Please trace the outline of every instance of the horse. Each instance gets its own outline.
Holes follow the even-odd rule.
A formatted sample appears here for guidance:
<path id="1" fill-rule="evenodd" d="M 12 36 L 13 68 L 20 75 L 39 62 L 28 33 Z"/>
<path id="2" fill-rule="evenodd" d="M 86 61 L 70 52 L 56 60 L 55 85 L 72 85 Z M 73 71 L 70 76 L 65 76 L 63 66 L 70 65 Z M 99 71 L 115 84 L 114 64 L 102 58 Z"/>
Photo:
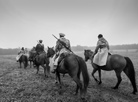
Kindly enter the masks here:
<path id="1" fill-rule="evenodd" d="M 124 57 L 118 54 L 110 54 L 109 52 L 108 56 L 107 61 L 105 66 L 99 66 L 93 63 L 93 51 L 89 50 L 84 50 L 85 61 L 87 61 L 89 58 L 91 61 L 91 63 L 93 67 L 92 76 L 95 80 L 97 82 L 100 84 L 102 83 L 101 78 L 101 70 L 110 71 L 114 70 L 116 74 L 117 80 L 118 80 L 115 86 L 111 88 L 115 89 L 119 89 L 118 88 L 122 80 L 121 76 L 121 72 L 123 71 L 129 79 L 133 87 L 133 92 L 131 93 L 136 94 L 137 90 L 136 84 L 135 73 L 134 67 L 132 62 L 130 58 L 128 57 Z M 98 69 L 99 75 L 99 81 L 95 78 L 94 74 Z"/>
<path id="2" fill-rule="evenodd" d="M 36 58 L 36 51 L 29 51 L 29 58 L 28 59 L 30 63 L 30 69 L 32 66 L 32 62 L 34 66 L 33 60 L 34 61 L 35 56 Z"/>
<path id="3" fill-rule="evenodd" d="M 54 47 L 46 47 L 48 48 L 47 51 L 47 56 L 52 58 L 54 55 L 55 54 Z"/>
<path id="4" fill-rule="evenodd" d="M 50 74 L 49 60 L 49 57 L 48 57 L 46 52 L 44 51 L 39 54 L 35 51 L 32 53 L 32 59 L 34 67 L 36 67 L 37 71 L 36 74 L 38 74 L 39 70 L 39 68 L 41 65 L 44 69 L 44 74 L 46 78 L 48 78 Z M 31 54 L 31 53 L 30 52 L 30 54 Z M 31 55 L 30 56 L 31 58 Z"/>
<path id="5" fill-rule="evenodd" d="M 82 99 L 85 98 L 86 92 L 87 92 L 87 88 L 89 83 L 89 76 L 86 63 L 85 62 L 82 57 L 80 57 L 74 54 L 65 54 L 67 55 L 63 57 L 65 58 L 60 62 L 59 63 L 56 70 L 56 76 L 58 79 L 60 86 L 61 86 L 60 72 L 61 74 L 65 74 L 68 73 L 70 76 L 75 82 L 77 86 L 76 89 L 75 93 L 77 96 L 79 88 L 80 90 L 80 96 Z M 82 72 L 83 82 L 81 82 L 80 78 Z M 47 54 L 51 55 L 49 54 L 50 52 L 50 50 L 49 51 L 48 49 Z"/>
<path id="6" fill-rule="evenodd" d="M 28 65 L 28 60 L 27 56 L 23 54 L 23 56 L 22 54 L 18 61 L 20 65 L 20 69 L 22 66 L 22 62 L 24 66 L 25 69 Z"/>

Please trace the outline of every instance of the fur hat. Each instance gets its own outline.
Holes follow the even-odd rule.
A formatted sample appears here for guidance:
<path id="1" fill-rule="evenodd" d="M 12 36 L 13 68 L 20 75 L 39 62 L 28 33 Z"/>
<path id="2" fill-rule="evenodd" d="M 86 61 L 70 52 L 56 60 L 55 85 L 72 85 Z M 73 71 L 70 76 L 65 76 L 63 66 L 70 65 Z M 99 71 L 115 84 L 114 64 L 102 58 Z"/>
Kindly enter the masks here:
<path id="1" fill-rule="evenodd" d="M 99 33 L 98 38 L 102 38 L 103 36 L 104 35 L 100 34 Z"/>
<path id="2" fill-rule="evenodd" d="M 40 43 L 44 42 L 42 41 L 44 40 L 39 40 Z"/>
<path id="3" fill-rule="evenodd" d="M 63 33 L 59 33 L 60 37 L 64 37 L 66 35 Z"/>

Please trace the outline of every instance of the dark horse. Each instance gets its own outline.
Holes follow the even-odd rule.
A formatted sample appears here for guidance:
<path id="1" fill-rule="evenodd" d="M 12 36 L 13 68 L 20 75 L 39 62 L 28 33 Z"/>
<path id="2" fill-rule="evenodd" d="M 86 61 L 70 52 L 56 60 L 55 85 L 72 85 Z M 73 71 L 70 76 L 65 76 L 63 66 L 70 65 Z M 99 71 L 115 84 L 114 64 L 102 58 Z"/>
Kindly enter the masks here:
<path id="1" fill-rule="evenodd" d="M 29 58 L 28 59 L 30 63 L 30 69 L 32 66 L 32 62 L 34 66 L 33 60 L 34 62 L 36 55 L 36 51 L 29 51 Z"/>
<path id="2" fill-rule="evenodd" d="M 84 50 L 85 61 L 88 61 L 86 60 L 90 59 L 93 67 L 93 71 L 92 74 L 93 78 L 97 81 L 95 82 L 99 82 L 100 85 L 102 83 L 101 78 L 101 70 L 109 71 L 114 70 L 116 74 L 118 81 L 114 88 L 112 89 L 118 89 L 119 85 L 120 84 L 122 80 L 121 75 L 122 70 L 127 76 L 130 80 L 132 84 L 133 88 L 133 94 L 136 94 L 137 90 L 135 76 L 135 72 L 133 64 L 129 57 L 124 57 L 120 55 L 116 54 L 111 55 L 111 54 L 108 55 L 107 62 L 105 66 L 97 66 L 97 65 L 93 63 L 93 52 L 90 50 Z M 94 74 L 98 69 L 99 75 L 99 81 L 95 78 Z"/>
<path id="3" fill-rule="evenodd" d="M 37 70 L 36 74 L 38 74 L 39 70 L 39 68 L 40 66 L 44 68 L 44 73 L 45 77 L 49 77 L 50 73 L 49 61 L 49 57 L 48 57 L 46 52 L 45 51 L 39 54 L 38 55 L 36 51 L 30 51 L 29 56 L 30 61 L 33 61 L 33 65 L 36 66 Z"/>
<path id="4" fill-rule="evenodd" d="M 22 66 L 21 66 L 23 62 L 24 67 L 25 69 L 28 65 L 28 60 L 27 56 L 23 54 L 23 56 L 22 54 L 18 61 L 20 65 L 20 69 Z"/>
<path id="5" fill-rule="evenodd" d="M 61 84 L 60 73 L 64 74 L 67 73 L 71 76 L 71 78 L 75 81 L 77 85 L 76 89 L 76 93 L 74 94 L 77 94 L 79 89 L 80 89 L 80 94 L 81 98 L 84 98 L 86 94 L 88 85 L 89 83 L 89 77 L 87 69 L 87 66 L 84 60 L 82 60 L 84 59 L 74 54 L 67 54 L 64 58 L 59 64 L 56 71 L 56 75 L 61 86 Z M 82 72 L 83 82 L 81 82 L 80 77 L 80 76 Z M 50 50 L 48 50 L 47 54 L 51 55 L 49 54 L 50 52 Z"/>

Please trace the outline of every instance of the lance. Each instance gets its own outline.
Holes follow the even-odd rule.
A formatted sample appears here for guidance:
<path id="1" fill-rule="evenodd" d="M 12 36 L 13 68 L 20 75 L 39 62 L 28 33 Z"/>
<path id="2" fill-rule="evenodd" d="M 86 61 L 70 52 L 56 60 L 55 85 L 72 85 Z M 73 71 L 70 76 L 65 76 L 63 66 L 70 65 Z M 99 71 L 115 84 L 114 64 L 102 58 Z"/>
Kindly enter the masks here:
<path id="1" fill-rule="evenodd" d="M 54 35 L 52 34 L 63 46 L 71 52 L 73 53 L 73 51 L 67 47 L 66 46 L 64 42 L 63 42 Z"/>

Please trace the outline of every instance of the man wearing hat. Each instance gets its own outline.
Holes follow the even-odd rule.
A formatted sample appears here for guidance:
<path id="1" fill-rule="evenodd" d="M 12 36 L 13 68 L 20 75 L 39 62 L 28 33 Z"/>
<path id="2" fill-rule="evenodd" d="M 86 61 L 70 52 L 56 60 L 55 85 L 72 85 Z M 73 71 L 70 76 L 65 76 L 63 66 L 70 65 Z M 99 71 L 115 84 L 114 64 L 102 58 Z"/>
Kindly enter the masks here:
<path id="1" fill-rule="evenodd" d="M 71 48 L 70 43 L 70 41 L 69 40 L 65 38 L 65 34 L 63 33 L 59 33 L 59 40 L 57 40 L 55 48 L 55 51 L 56 53 L 54 57 L 55 59 L 54 63 L 54 67 L 52 71 L 50 72 L 55 73 L 55 71 L 57 67 L 59 60 L 63 59 L 61 57 L 62 52 L 63 53 L 70 53 Z M 56 57 L 57 56 L 59 57 Z"/>
<path id="2" fill-rule="evenodd" d="M 93 57 L 94 55 L 93 62 L 94 63 L 99 66 L 103 66 L 107 64 L 106 63 L 108 55 L 109 49 L 109 45 L 107 41 L 103 36 L 104 35 L 100 34 L 98 36 L 98 40 L 96 48 Z"/>
<path id="3" fill-rule="evenodd" d="M 39 40 L 38 44 L 36 46 L 36 50 L 37 54 L 41 54 L 44 50 L 44 44 L 42 44 L 43 40 Z"/>

